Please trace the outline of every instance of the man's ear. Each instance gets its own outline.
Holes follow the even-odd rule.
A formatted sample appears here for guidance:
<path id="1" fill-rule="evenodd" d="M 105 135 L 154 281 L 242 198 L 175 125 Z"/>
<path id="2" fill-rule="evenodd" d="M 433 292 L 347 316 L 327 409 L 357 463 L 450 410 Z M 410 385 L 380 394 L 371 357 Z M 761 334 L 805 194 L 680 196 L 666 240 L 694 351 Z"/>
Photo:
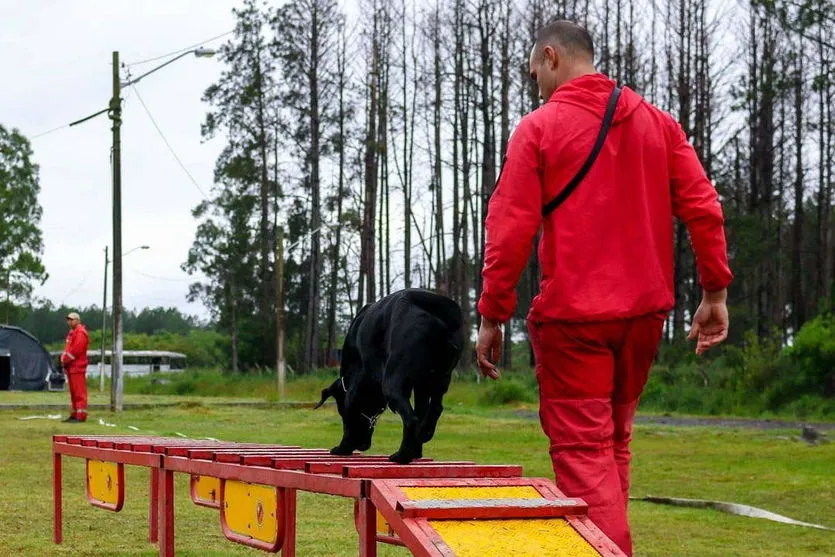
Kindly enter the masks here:
<path id="1" fill-rule="evenodd" d="M 543 49 L 542 55 L 549 66 L 554 71 L 558 66 L 560 61 L 559 58 L 559 54 L 556 48 L 550 45 L 546 45 Z"/>

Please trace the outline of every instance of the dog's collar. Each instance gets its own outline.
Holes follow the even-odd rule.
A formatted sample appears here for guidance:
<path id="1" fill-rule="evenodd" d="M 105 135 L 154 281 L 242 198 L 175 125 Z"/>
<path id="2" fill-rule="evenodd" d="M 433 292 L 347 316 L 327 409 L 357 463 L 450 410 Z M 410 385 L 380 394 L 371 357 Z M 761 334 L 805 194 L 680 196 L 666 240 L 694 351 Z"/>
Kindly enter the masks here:
<path id="1" fill-rule="evenodd" d="M 344 378 L 344 376 L 343 375 L 340 379 L 341 384 L 343 389 L 345 393 L 347 393 L 347 389 L 345 385 Z"/>
<path id="2" fill-rule="evenodd" d="M 385 405 L 378 413 L 372 416 L 369 416 L 363 413 L 360 414 L 369 421 L 369 429 L 373 430 L 374 429 L 379 418 L 385 411 Z"/>

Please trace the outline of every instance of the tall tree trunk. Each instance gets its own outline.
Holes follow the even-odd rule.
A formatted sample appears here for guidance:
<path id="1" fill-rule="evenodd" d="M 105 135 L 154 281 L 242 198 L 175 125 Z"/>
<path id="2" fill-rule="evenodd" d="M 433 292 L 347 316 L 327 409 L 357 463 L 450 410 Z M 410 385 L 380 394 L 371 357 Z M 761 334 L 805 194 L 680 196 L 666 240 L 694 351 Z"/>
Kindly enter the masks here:
<path id="1" fill-rule="evenodd" d="M 794 147 L 795 151 L 794 190 L 794 218 L 792 222 L 792 322 L 795 334 L 806 321 L 806 302 L 803 297 L 803 196 L 803 80 L 804 76 L 803 67 L 803 41 L 798 41 L 797 67 L 794 76 Z"/>
<path id="2" fill-rule="evenodd" d="M 503 11 L 501 22 L 500 61 L 500 139 L 499 144 L 500 158 L 503 162 L 506 155 L 510 131 L 509 123 L 510 109 L 509 101 L 510 77 L 511 10 L 513 5 L 509 0 L 505 0 L 502 7 Z M 512 350 L 513 316 L 506 323 L 502 356 L 501 366 L 507 369 L 512 366 Z"/>
<path id="3" fill-rule="evenodd" d="M 270 266 L 269 257 L 270 250 L 269 241 L 269 188 L 267 146 L 268 140 L 267 136 L 266 103 L 264 97 L 264 83 L 261 65 L 261 48 L 256 50 L 255 88 L 256 86 L 258 149 L 260 161 L 259 172 L 260 176 L 259 193 L 260 209 L 259 232 L 259 278 L 261 289 L 261 298 L 258 305 L 259 312 L 263 318 L 271 314 L 270 310 L 271 303 L 269 270 Z"/>
<path id="4" fill-rule="evenodd" d="M 831 103 L 828 64 L 828 53 L 823 44 L 824 39 L 822 25 L 818 25 L 818 54 L 820 62 L 818 96 L 818 116 L 820 124 L 818 126 L 818 187 L 817 196 L 818 222 L 817 245 L 816 253 L 817 257 L 817 284 L 816 301 L 821 299 L 830 297 L 831 281 L 831 257 L 829 242 L 831 232 L 829 228 L 832 213 L 831 192 L 831 162 L 829 158 L 831 147 Z"/>
<path id="5" fill-rule="evenodd" d="M 409 151 L 411 129 L 409 125 L 408 86 L 407 43 L 406 23 L 407 15 L 407 5 L 405 0 L 402 1 L 402 29 L 401 41 L 403 91 L 402 102 L 403 142 L 403 178 L 402 187 L 403 191 L 404 259 L 404 288 L 411 288 L 411 219 L 410 215 L 411 195 L 411 178 L 410 174 L 411 166 L 411 159 Z M 416 30 L 413 22 L 412 41 Z M 413 66 L 413 72 L 417 73 L 417 68 Z M 413 143 L 413 132 L 411 138 Z"/>
<path id="6" fill-rule="evenodd" d="M 234 283 L 229 286 L 230 295 L 231 319 L 231 357 L 232 373 L 239 373 L 239 361 L 238 342 L 239 344 L 238 329 L 237 300 L 237 292 Z"/>
<path id="7" fill-rule="evenodd" d="M 377 130 L 378 101 L 377 94 L 380 52 L 378 30 L 378 13 L 375 9 L 373 17 L 374 25 L 371 48 L 371 64 L 368 79 L 368 111 L 364 152 L 364 205 L 363 222 L 361 234 L 361 257 L 360 290 L 358 298 L 358 307 L 362 307 L 364 300 L 372 303 L 376 296 L 375 273 L 375 236 L 377 169 L 377 153 L 378 149 Z M 364 282 L 365 292 L 361 291 Z"/>
<path id="8" fill-rule="evenodd" d="M 336 315 L 338 278 L 340 270 L 340 255 L 345 179 L 345 134 L 346 112 L 345 107 L 346 65 L 347 61 L 346 50 L 347 43 L 344 24 L 342 23 L 339 30 L 339 39 L 337 57 L 338 87 L 338 134 L 337 143 L 338 163 L 337 210 L 336 227 L 332 247 L 331 258 L 330 297 L 328 311 L 328 336 L 326 354 L 328 359 L 336 346 Z"/>
<path id="9" fill-rule="evenodd" d="M 308 76 L 308 81 L 310 96 L 309 103 L 310 125 L 309 123 L 310 145 L 309 159 L 311 198 L 311 219 L 310 226 L 312 231 L 309 272 L 309 287 L 304 356 L 302 360 L 301 371 L 306 372 L 320 365 L 319 317 L 321 289 L 322 263 L 320 244 L 322 220 L 321 215 L 320 188 L 320 127 L 318 71 L 319 59 L 319 2 L 314 0 L 311 4 L 312 9 L 309 47 L 310 57 Z"/>
<path id="10" fill-rule="evenodd" d="M 478 13 L 479 21 L 481 69 L 480 75 L 481 87 L 480 103 L 482 122 L 482 150 L 480 206 L 480 214 L 479 227 L 483 229 L 486 218 L 486 210 L 488 201 L 496 182 L 495 157 L 495 147 L 493 117 L 492 79 L 493 69 L 491 48 L 492 38 L 495 27 L 489 0 L 482 0 Z M 481 235 L 478 245 L 478 254 L 476 278 L 476 299 L 480 298 L 482 287 L 482 277 L 479 271 L 483 266 L 484 260 L 484 235 Z"/>

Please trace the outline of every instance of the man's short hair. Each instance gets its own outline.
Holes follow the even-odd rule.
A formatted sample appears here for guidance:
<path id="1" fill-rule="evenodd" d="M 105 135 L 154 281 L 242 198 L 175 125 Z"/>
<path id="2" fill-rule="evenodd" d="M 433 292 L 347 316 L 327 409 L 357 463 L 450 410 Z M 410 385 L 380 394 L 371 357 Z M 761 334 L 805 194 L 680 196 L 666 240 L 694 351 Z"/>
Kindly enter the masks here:
<path id="1" fill-rule="evenodd" d="M 536 34 L 535 48 L 538 56 L 541 56 L 542 50 L 547 45 L 557 45 L 563 49 L 567 55 L 572 57 L 579 56 L 587 57 L 593 60 L 594 56 L 594 45 L 590 33 L 583 27 L 571 21 L 565 20 L 556 20 L 539 29 Z"/>

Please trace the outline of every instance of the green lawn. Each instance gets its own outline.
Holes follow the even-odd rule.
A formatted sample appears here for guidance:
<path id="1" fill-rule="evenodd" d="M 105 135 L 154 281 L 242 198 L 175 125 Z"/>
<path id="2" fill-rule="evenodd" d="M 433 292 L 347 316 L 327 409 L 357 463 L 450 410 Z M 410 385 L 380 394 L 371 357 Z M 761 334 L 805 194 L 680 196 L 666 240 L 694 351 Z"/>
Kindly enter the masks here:
<path id="1" fill-rule="evenodd" d="M 139 428 L 141 434 L 172 435 L 177 432 L 193 437 L 210 436 L 226 440 L 296 444 L 309 447 L 330 447 L 338 441 L 341 429 L 334 407 L 317 410 L 283 410 L 275 408 L 240 408 L 194 404 L 186 406 L 126 411 L 122 414 L 94 413 L 92 423 L 72 426 L 48 420 L 19 421 L 19 417 L 46 412 L 28 410 L 0 411 L 0 469 L 3 475 L 0 492 L 0 555 L 55 556 L 157 555 L 156 549 L 147 543 L 147 470 L 127 468 L 127 503 L 118 515 L 89 506 L 84 500 L 83 463 L 78 459 L 65 459 L 65 543 L 60 547 L 51 543 L 51 483 L 50 440 L 52 434 L 68 432 L 95 434 L 131 433 L 127 425 Z M 638 426 L 634 443 L 633 494 L 712 498 L 759 506 L 797 519 L 835 527 L 835 483 L 833 479 L 834 443 L 811 448 L 787 438 L 792 432 Z M 637 556 L 772 556 L 835 555 L 835 533 L 725 515 L 714 511 L 673 508 L 633 502 L 631 513 Z M 529 476 L 551 476 L 545 441 L 536 421 L 455 405 L 442 417 L 437 438 L 426 447 L 426 456 L 438 459 L 471 459 L 481 463 L 521 463 Z M 305 556 L 346 556 L 358 553 L 350 500 L 301 493 L 299 503 L 298 554 Z M 256 551 L 227 542 L 219 532 L 218 512 L 190 504 L 185 477 L 177 477 L 177 555 L 191 556 L 261 555 Z M 387 454 L 396 449 L 400 431 L 398 418 L 388 413 L 381 421 L 372 451 Z M 404 549 L 381 546 L 381 556 L 408 555 Z M 94 423 L 101 417 L 119 427 L 107 428 Z M 132 396 L 137 403 L 146 397 Z"/>

